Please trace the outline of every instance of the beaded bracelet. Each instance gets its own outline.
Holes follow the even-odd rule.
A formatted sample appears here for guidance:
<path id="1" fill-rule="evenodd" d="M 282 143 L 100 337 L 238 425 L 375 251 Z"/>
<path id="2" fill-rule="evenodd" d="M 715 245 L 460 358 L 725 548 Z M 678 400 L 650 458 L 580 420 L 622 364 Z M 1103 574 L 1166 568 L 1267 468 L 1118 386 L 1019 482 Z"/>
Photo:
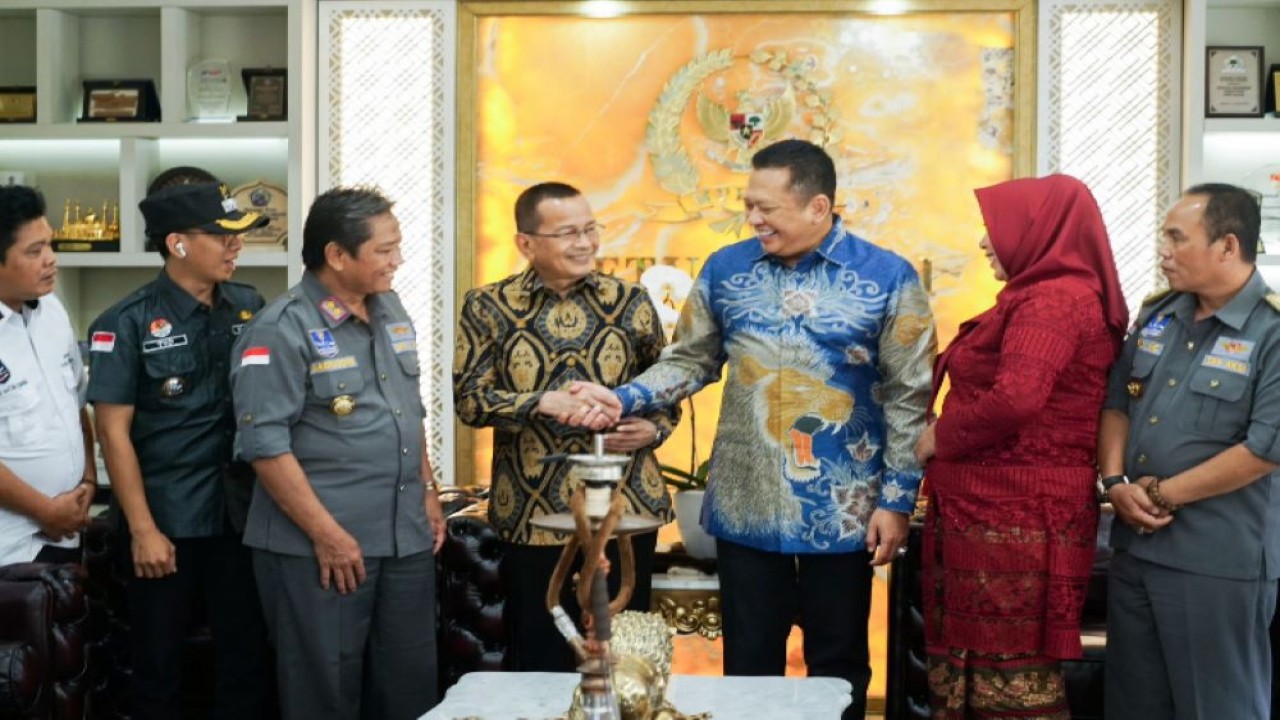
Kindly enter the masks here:
<path id="1" fill-rule="evenodd" d="M 1171 504 L 1163 498 L 1158 486 L 1160 481 L 1156 480 L 1147 485 L 1145 489 L 1149 497 L 1155 504 L 1169 513 L 1175 513 L 1181 506 Z"/>

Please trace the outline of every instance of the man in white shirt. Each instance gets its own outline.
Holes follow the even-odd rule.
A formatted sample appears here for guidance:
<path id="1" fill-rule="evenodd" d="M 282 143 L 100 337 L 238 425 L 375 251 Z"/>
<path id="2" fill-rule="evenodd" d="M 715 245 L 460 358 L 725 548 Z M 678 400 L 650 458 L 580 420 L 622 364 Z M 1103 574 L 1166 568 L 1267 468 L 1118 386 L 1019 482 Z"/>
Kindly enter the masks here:
<path id="1" fill-rule="evenodd" d="M 52 230 L 46 218 L 45 201 L 38 191 L 24 186 L 0 187 L 0 565 L 26 561 L 79 562 L 79 532 L 87 525 L 89 508 L 96 485 L 96 467 L 92 460 L 93 441 L 84 407 L 86 375 L 67 312 L 52 292 L 56 275 L 56 257 L 52 247 Z"/>

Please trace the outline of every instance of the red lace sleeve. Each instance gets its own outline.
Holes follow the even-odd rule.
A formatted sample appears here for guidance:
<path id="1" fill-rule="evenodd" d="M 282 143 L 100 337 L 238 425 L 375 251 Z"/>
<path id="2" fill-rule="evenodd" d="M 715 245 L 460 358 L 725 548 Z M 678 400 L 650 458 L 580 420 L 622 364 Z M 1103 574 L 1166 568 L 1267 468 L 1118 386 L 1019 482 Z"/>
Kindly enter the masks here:
<path id="1" fill-rule="evenodd" d="M 1074 356 L 1083 335 L 1079 326 L 1081 294 L 1074 286 L 1064 287 L 1056 283 L 1043 283 L 1012 303 L 1001 343 L 994 385 L 978 393 L 974 401 L 946 409 L 937 421 L 936 436 L 936 452 L 939 459 L 955 459 L 992 446 L 1016 432 L 1039 413 L 1047 402 L 1060 375 Z"/>

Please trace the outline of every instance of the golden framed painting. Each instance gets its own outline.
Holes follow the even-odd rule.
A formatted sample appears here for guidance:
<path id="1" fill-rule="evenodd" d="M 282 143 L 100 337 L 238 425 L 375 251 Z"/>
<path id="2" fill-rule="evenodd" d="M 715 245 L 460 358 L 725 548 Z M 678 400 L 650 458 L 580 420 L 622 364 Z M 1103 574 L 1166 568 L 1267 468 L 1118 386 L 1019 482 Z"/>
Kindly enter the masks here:
<path id="1" fill-rule="evenodd" d="M 458 293 L 517 271 L 524 263 L 513 242 L 513 201 L 526 186 L 549 179 L 571 183 L 584 191 L 606 231 L 601 240 L 600 267 L 635 281 L 652 264 L 668 265 L 693 277 L 711 250 L 751 234 L 740 203 L 752 153 L 780 137 L 804 137 L 823 145 L 836 160 L 840 186 L 836 208 L 853 230 L 902 254 L 930 275 L 939 327 L 954 327 L 988 305 L 995 291 L 995 281 L 960 279 L 960 269 L 975 258 L 983 224 L 971 190 L 1034 172 L 1034 9 L 1032 0 L 945 0 L 895 3 L 898 14 L 875 14 L 872 2 L 715 2 L 633 2 L 607 4 L 563 2 L 465 2 L 459 5 L 458 178 Z M 719 400 L 712 389 L 699 395 L 701 447 L 709 448 Z M 687 459 L 687 443 L 679 431 L 665 446 Z M 460 453 L 460 470 L 466 478 L 479 451 Z M 616 9 L 616 17 L 590 17 L 583 12 Z M 680 298 L 658 297 L 656 301 L 675 307 Z"/>

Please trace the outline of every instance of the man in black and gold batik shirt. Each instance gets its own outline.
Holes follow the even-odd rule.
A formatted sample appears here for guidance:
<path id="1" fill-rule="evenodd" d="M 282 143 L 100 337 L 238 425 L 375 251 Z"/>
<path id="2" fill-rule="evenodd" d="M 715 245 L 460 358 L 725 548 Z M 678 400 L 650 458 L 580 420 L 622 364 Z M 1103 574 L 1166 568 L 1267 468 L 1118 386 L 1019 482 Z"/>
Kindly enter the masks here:
<path id="1" fill-rule="evenodd" d="M 515 671 L 573 671 L 575 658 L 545 610 L 545 591 L 566 538 L 532 527 L 530 520 L 539 516 L 566 511 L 573 488 L 566 462 L 540 462 L 546 455 L 591 452 L 591 431 L 561 425 L 553 418 L 578 411 L 587 401 L 566 392 L 573 381 L 584 380 L 612 386 L 626 382 L 656 361 L 665 343 L 657 312 L 643 287 L 594 271 L 601 230 L 586 199 L 576 188 L 560 183 L 542 183 L 525 190 L 515 202 L 516 244 L 530 264 L 525 271 L 467 293 L 462 307 L 454 365 L 454 396 L 459 418 L 470 426 L 495 428 L 489 518 L 505 543 L 502 572 L 507 596 L 506 624 Z M 669 521 L 670 501 L 651 450 L 669 436 L 679 417 L 678 409 L 625 419 L 608 431 L 605 450 L 634 455 L 625 470 L 624 496 L 630 512 Z M 636 586 L 629 608 L 649 609 L 651 568 L 657 532 L 631 536 L 636 558 Z M 615 570 L 610 575 L 610 596 L 616 594 L 620 564 L 614 542 L 607 549 Z M 560 600 L 571 618 L 578 617 L 578 605 L 567 591 Z"/>

